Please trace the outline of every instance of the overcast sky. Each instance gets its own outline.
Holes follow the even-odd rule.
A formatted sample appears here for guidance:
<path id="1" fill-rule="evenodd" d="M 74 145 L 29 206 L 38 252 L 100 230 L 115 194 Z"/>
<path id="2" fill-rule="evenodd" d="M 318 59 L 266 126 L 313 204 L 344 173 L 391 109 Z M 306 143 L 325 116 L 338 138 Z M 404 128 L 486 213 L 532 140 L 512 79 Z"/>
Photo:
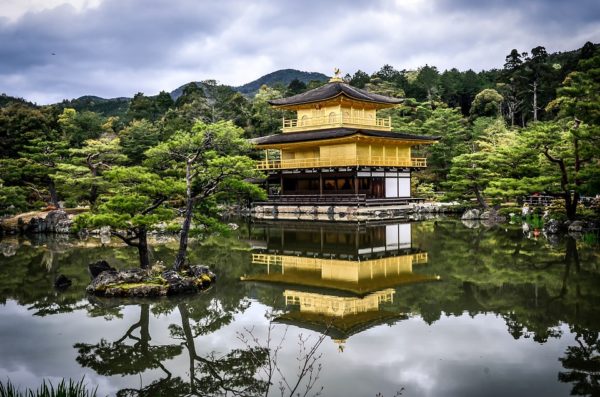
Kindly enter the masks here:
<path id="1" fill-rule="evenodd" d="M 513 47 L 525 52 L 538 45 L 544 45 L 549 52 L 579 48 L 587 41 L 600 42 L 600 0 L 347 0 L 217 0 L 0 0 L 0 92 L 45 104 L 89 94 L 105 97 L 130 96 L 140 91 L 152 96 L 162 90 L 170 91 L 185 83 L 213 78 L 224 84 L 241 85 L 277 69 L 288 68 L 321 72 L 331 76 L 334 67 L 353 74 L 358 68 L 371 74 L 385 64 L 391 64 L 397 69 L 411 69 L 427 64 L 437 66 L 441 70 L 453 67 L 478 70 L 502 66 L 505 57 Z"/>

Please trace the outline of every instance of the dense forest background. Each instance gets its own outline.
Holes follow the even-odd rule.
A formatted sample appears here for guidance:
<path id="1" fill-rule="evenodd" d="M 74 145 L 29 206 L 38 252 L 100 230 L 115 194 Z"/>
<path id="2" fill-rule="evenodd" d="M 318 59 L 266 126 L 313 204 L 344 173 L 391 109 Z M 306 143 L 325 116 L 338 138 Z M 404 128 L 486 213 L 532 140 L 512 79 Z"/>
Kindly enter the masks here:
<path id="1" fill-rule="evenodd" d="M 401 106 L 380 112 L 392 118 L 394 131 L 441 137 L 438 144 L 418 149 L 414 156 L 428 157 L 428 169 L 415 173 L 414 194 L 433 199 L 471 199 L 483 208 L 534 193 L 552 194 L 562 199 L 564 216 L 570 218 L 590 210 L 581 207 L 582 198 L 600 193 L 600 98 L 600 45 L 588 42 L 578 50 L 549 54 L 541 45 L 526 52 L 511 50 L 502 68 L 478 72 L 453 69 L 441 71 L 434 66 L 426 65 L 416 70 L 398 70 L 387 64 L 371 75 L 359 70 L 344 77 L 348 84 L 374 92 L 406 99 Z M 152 97 L 139 92 L 132 97 L 107 99 L 91 96 L 41 106 L 4 94 L 0 95 L 0 216 L 61 203 L 66 206 L 95 205 L 98 197 L 111 189 L 103 174 L 112 167 L 152 167 L 148 162 L 148 150 L 172 139 L 178 131 L 191 131 L 197 120 L 205 124 L 225 123 L 247 138 L 278 133 L 284 113 L 269 106 L 267 100 L 294 95 L 325 84 L 327 76 L 288 69 L 269 74 L 241 87 L 232 87 L 210 80 L 189 83 L 171 92 L 163 91 Z"/>

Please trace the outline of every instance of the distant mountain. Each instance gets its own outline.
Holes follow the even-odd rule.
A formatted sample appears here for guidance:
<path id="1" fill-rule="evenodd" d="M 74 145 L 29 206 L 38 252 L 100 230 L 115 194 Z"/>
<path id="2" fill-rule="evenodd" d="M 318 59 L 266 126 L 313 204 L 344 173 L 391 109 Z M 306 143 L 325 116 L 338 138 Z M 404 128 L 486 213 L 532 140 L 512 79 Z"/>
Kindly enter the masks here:
<path id="1" fill-rule="evenodd" d="M 325 81 L 329 80 L 329 77 L 321 73 L 315 72 L 308 72 L 291 69 L 282 69 L 263 76 L 253 81 L 238 87 L 234 87 L 235 90 L 247 96 L 253 96 L 259 89 L 263 85 L 273 86 L 279 84 L 286 86 L 295 79 L 297 79 L 305 83 L 312 81 L 310 80 Z"/>
<path id="2" fill-rule="evenodd" d="M 73 108 L 79 112 L 82 111 L 90 111 L 98 113 L 106 117 L 113 116 L 123 116 L 127 112 L 131 98 L 122 97 L 112 98 L 102 98 L 97 96 L 87 95 L 74 99 L 66 100 L 56 105 L 58 105 L 64 108 Z"/>
<path id="3" fill-rule="evenodd" d="M 286 86 L 295 79 L 297 79 L 305 83 L 309 83 L 311 80 L 326 81 L 330 78 L 322 73 L 314 72 L 308 72 L 291 69 L 282 69 L 263 76 L 253 81 L 238 87 L 231 87 L 236 91 L 246 96 L 253 97 L 262 85 L 274 86 L 280 84 Z M 181 96 L 185 87 L 188 85 L 193 83 L 202 88 L 208 96 L 207 88 L 203 82 L 197 81 L 185 84 L 177 88 L 170 93 L 171 97 L 175 100 Z"/>

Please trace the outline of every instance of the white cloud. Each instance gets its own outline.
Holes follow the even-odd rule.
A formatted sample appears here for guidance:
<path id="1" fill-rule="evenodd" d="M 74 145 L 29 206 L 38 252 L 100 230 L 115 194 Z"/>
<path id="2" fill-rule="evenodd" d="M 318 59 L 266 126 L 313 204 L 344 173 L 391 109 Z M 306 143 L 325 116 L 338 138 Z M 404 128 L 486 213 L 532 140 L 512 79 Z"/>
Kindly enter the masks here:
<path id="1" fill-rule="evenodd" d="M 0 8 L 0 18 L 4 17 L 14 22 L 27 13 L 34 13 L 55 8 L 66 4 L 71 6 L 76 10 L 80 12 L 90 8 L 98 7 L 101 4 L 102 0 L 3 0 L 2 5 Z"/>

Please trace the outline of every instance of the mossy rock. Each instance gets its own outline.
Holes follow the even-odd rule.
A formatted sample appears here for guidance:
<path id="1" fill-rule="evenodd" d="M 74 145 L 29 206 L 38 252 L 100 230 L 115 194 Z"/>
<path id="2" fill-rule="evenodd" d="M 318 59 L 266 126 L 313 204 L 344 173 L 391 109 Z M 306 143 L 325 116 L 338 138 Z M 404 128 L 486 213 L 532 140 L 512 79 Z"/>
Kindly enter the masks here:
<path id="1" fill-rule="evenodd" d="M 156 297 L 189 293 L 196 293 L 210 288 L 216 280 L 216 276 L 206 266 L 193 266 L 185 270 L 180 271 L 168 270 L 158 274 L 142 269 L 135 269 L 122 271 L 108 270 L 101 273 L 85 288 L 88 293 L 98 296 L 113 297 Z"/>
<path id="2" fill-rule="evenodd" d="M 149 297 L 164 296 L 168 295 L 168 285 L 162 285 L 151 283 L 145 283 L 130 283 L 116 284 L 109 286 L 102 290 L 102 296 L 113 297 Z"/>

